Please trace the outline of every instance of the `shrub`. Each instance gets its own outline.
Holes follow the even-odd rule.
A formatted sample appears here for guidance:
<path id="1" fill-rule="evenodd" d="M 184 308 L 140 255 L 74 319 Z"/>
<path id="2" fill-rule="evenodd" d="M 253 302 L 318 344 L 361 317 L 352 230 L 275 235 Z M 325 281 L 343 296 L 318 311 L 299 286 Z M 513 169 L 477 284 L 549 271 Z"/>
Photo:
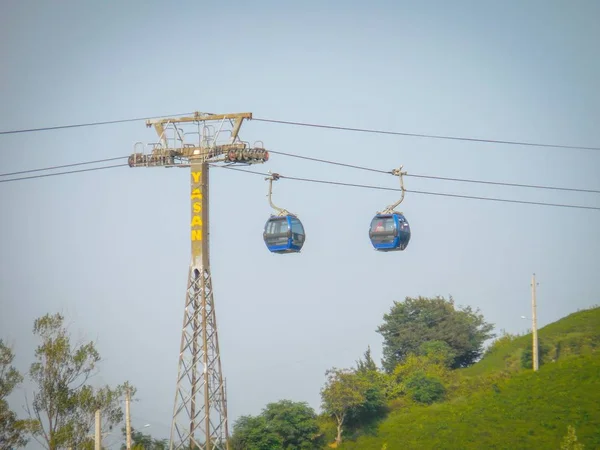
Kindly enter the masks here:
<path id="1" fill-rule="evenodd" d="M 484 357 L 498 352 L 501 348 L 506 347 L 516 340 L 520 337 L 518 334 L 513 334 L 509 333 L 504 330 L 501 330 L 501 336 L 496 339 L 488 346 L 484 352 Z"/>
<path id="2" fill-rule="evenodd" d="M 422 372 L 418 372 L 407 378 L 405 385 L 408 392 L 414 401 L 423 404 L 431 404 L 437 401 L 444 399 L 446 393 L 446 389 L 439 378 L 432 376 L 427 376 Z"/>
<path id="3" fill-rule="evenodd" d="M 532 343 L 530 343 L 529 346 L 524 349 L 521 355 L 521 367 L 525 369 L 531 369 L 533 365 L 533 356 Z M 541 340 L 538 339 L 538 364 L 540 367 L 545 363 L 545 359 L 552 349 L 551 347 Z"/>

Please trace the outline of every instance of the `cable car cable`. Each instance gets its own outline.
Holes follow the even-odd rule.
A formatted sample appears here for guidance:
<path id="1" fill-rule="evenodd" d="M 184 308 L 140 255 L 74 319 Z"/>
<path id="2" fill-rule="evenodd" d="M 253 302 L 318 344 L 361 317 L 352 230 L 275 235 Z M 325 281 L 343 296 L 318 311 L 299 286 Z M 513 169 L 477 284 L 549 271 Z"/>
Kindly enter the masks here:
<path id="1" fill-rule="evenodd" d="M 483 197 L 444 193 L 410 190 L 406 189 L 406 192 L 420 194 L 470 199 L 522 204 L 559 207 L 579 209 L 600 210 L 600 207 L 593 207 L 581 205 L 559 204 L 552 203 L 536 202 L 508 199 L 502 199 L 491 197 Z M 0 183 L 34 179 L 68 174 L 94 171 L 128 166 L 128 164 L 117 164 L 112 165 L 62 172 L 29 176 L 10 179 L 0 180 Z M 391 191 L 401 191 L 401 189 L 384 187 L 371 185 L 363 185 L 351 183 L 338 182 L 326 180 L 318 180 L 280 175 L 280 177 L 291 180 L 352 187 Z M 269 176 L 269 174 L 255 171 L 228 166 L 219 166 L 210 164 L 211 167 L 221 168 L 254 174 L 264 176 Z M 44 169 L 35 169 L 39 171 Z"/>
<path id="2" fill-rule="evenodd" d="M 367 133 L 413 137 L 436 139 L 464 141 L 484 143 L 490 143 L 508 145 L 517 145 L 535 147 L 569 149 L 583 150 L 600 151 L 600 147 L 582 146 L 578 146 L 555 144 L 539 143 L 519 141 L 497 140 L 492 139 L 474 138 L 444 135 L 423 134 L 383 130 L 328 125 L 300 122 L 287 121 L 263 118 L 253 118 L 252 120 L 271 123 L 328 129 L 359 132 Z"/>
<path id="3" fill-rule="evenodd" d="M 71 171 L 61 172 L 46 174 L 42 174 L 25 177 L 22 177 L 10 179 L 4 179 L 0 180 L 0 183 L 3 183 L 17 181 L 34 179 L 47 177 L 77 173 L 94 171 L 97 170 L 109 169 L 128 166 L 128 164 L 118 164 L 114 165 L 104 166 L 84 169 L 73 170 Z"/>
<path id="4" fill-rule="evenodd" d="M 404 176 L 428 179 L 463 182 L 468 183 L 472 183 L 504 186 L 511 187 L 520 187 L 536 189 L 553 190 L 577 192 L 590 193 L 600 193 L 600 190 L 577 188 L 558 187 L 554 186 L 536 185 L 502 182 L 498 182 L 481 180 L 465 179 L 446 177 L 433 176 L 427 175 L 411 174 L 409 173 Z"/>
<path id="5" fill-rule="evenodd" d="M 269 153 L 277 154 L 291 157 L 313 161 L 317 162 L 330 164 L 339 166 L 353 168 L 377 173 L 388 174 L 392 174 L 392 171 L 387 171 L 376 169 L 355 165 L 316 158 L 288 153 L 277 151 L 269 150 Z"/>
<path id="6" fill-rule="evenodd" d="M 251 120 L 269 123 L 328 129 L 376 134 L 437 139 L 499 144 L 508 145 L 517 145 L 533 147 L 551 148 L 581 150 L 600 151 L 600 147 L 539 143 L 520 141 L 499 140 L 456 136 L 427 134 L 360 128 L 322 124 L 271 119 L 267 118 L 253 117 Z M 0 135 L 5 135 L 74 128 L 87 127 L 131 122 L 147 120 L 162 117 L 184 116 L 194 114 L 194 112 L 155 116 L 92 122 L 24 129 L 20 129 L 0 131 Z"/>
<path id="7" fill-rule="evenodd" d="M 600 193 L 600 190 L 587 189 L 581 188 L 573 188 L 525 184 L 479 180 L 424 175 L 407 173 L 403 176 L 448 181 L 483 184 L 496 185 L 512 187 L 519 187 L 539 189 L 554 190 L 578 192 L 591 193 Z M 276 151 L 269 150 L 270 153 L 323 163 L 352 168 L 378 173 L 387 174 L 392 174 L 392 171 L 387 171 L 333 161 Z"/>
<path id="8" fill-rule="evenodd" d="M 472 180 L 412 174 L 408 174 L 404 176 L 409 176 L 444 180 L 486 184 L 548 189 L 582 192 L 600 193 L 600 191 L 587 189 L 555 187 L 545 186 L 527 185 L 479 180 Z M 122 164 L 79 170 L 62 172 L 26 177 L 22 177 L 4 180 L 0 180 L 0 183 L 33 179 L 61 175 L 113 168 L 126 166 L 128 164 Z M 272 153 L 320 162 L 371 171 L 379 173 L 389 174 L 392 172 L 341 163 L 282 152 L 270 151 Z M 126 156 L 76 163 L 64 165 L 33 169 L 10 173 L 0 174 L 0 176 L 6 176 L 24 173 L 76 166 L 121 159 Z M 513 200 L 494 199 L 485 197 L 461 196 L 465 198 L 483 199 L 501 201 L 507 201 L 521 203 L 521 201 Z M 575 207 L 582 207 L 588 209 L 595 209 L 597 208 L 573 205 L 548 204 L 544 203 L 542 204 L 550 206 Z M 431 193 L 415 191 L 410 192 L 435 195 L 459 196 L 458 194 Z M 239 170 L 258 174 L 260 173 L 224 166 L 223 167 L 235 170 Z M 370 186 L 370 188 L 387 190 L 391 189 L 375 186 Z M 533 204 L 539 204 L 534 201 Z M 334 184 L 338 182 L 330 182 Z"/>
<path id="9" fill-rule="evenodd" d="M 511 187 L 519 187 L 537 189 L 566 191 L 588 193 L 600 193 L 600 190 L 578 188 L 558 187 L 554 186 L 536 185 L 480 180 L 445 177 L 407 173 L 405 176 L 410 177 L 439 180 L 481 184 L 495 185 Z M 323 163 L 384 174 L 392 174 L 392 171 L 388 171 L 334 161 L 322 159 L 273 150 L 269 150 L 270 153 Z M 108 158 L 104 159 L 61 165 L 47 167 L 0 174 L 0 177 L 42 171 L 106 162 L 128 158 L 128 156 L 122 156 L 120 157 Z"/>
<path id="10" fill-rule="evenodd" d="M 4 135 L 26 133 L 34 132 L 55 130 L 75 128 L 96 126 L 131 122 L 148 120 L 160 117 L 183 116 L 193 114 L 195 113 L 184 113 L 182 114 L 178 114 L 158 116 L 134 118 L 92 122 L 86 123 L 73 124 L 53 126 L 35 128 L 0 131 L 0 135 Z"/>
<path id="11" fill-rule="evenodd" d="M 538 202 L 490 197 L 471 196 L 467 195 L 435 192 L 413 190 L 405 189 L 406 193 L 412 193 L 419 194 L 469 199 L 491 201 L 522 204 L 542 206 L 562 207 L 567 208 L 595 210 L 600 210 L 600 207 L 580 205 L 560 204 L 554 203 Z M 353 187 L 378 190 L 393 191 L 401 192 L 401 189 L 384 187 L 372 185 L 367 185 L 332 181 L 328 180 L 320 180 L 287 176 L 279 174 L 280 178 L 298 181 Z M 260 172 L 228 166 L 212 166 L 215 167 L 238 171 L 264 176 L 269 174 Z"/>
<path id="12" fill-rule="evenodd" d="M 52 170 L 63 168 L 79 166 L 105 162 L 113 161 L 121 159 L 127 159 L 129 156 L 120 156 L 122 157 L 107 158 L 98 160 L 67 164 L 54 166 L 43 168 L 32 169 L 20 171 L 9 173 L 4 173 L 0 174 L 0 177 L 6 176 L 10 176 L 41 171 Z"/>

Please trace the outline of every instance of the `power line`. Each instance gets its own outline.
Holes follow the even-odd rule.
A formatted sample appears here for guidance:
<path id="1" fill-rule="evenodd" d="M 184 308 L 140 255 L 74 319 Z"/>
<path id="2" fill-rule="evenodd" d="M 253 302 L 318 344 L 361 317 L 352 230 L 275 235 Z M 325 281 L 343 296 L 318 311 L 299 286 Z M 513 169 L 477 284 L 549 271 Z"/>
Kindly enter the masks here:
<path id="1" fill-rule="evenodd" d="M 422 134 L 405 132 L 382 130 L 329 125 L 300 122 L 287 121 L 262 118 L 253 118 L 253 120 L 272 123 L 328 129 L 359 132 L 377 134 L 437 139 L 499 144 L 538 147 L 568 149 L 583 150 L 600 151 L 600 147 L 575 146 L 567 145 L 527 142 L 521 141 L 494 140 L 490 139 L 474 138 L 444 135 Z"/>
<path id="2" fill-rule="evenodd" d="M 5 176 L 10 176 L 41 171 L 52 170 L 69 167 L 73 167 L 77 166 L 93 164 L 112 161 L 129 158 L 127 156 L 123 156 L 119 157 L 109 158 L 99 160 L 82 162 L 62 165 L 60 165 L 43 168 L 32 169 L 14 172 L 10 173 L 6 173 L 0 174 L 0 177 Z"/>
<path id="3" fill-rule="evenodd" d="M 415 174 L 408 173 L 404 176 L 410 177 L 459 182 L 495 185 L 514 187 L 532 188 L 539 189 L 566 191 L 592 193 L 600 193 L 600 190 L 561 187 L 538 185 L 522 184 L 469 179 L 455 178 Z M 392 174 L 392 171 L 387 171 L 333 161 L 321 159 L 288 153 L 269 150 L 269 153 L 277 154 L 287 156 L 323 163 L 362 170 L 384 174 Z"/>
<path id="4" fill-rule="evenodd" d="M 157 115 L 153 117 L 147 117 L 124 119 L 105 121 L 101 121 L 85 123 L 62 125 L 46 127 L 0 131 L 0 135 L 4 135 L 25 133 L 34 132 L 55 130 L 64 129 L 86 127 L 105 125 L 149 120 L 157 117 Z M 181 114 L 167 115 L 158 117 L 163 117 L 178 116 L 189 115 L 194 113 L 183 113 Z"/>
<path id="5" fill-rule="evenodd" d="M 62 175 L 77 173 L 94 171 L 99 170 L 116 168 L 121 167 L 128 166 L 128 164 L 117 164 L 115 165 L 103 166 L 99 167 L 83 169 L 75 170 L 71 171 L 61 172 L 47 174 L 35 175 L 26 177 L 22 177 L 9 179 L 4 179 L 0 180 L 0 183 L 12 182 L 16 181 L 27 180 L 46 177 Z M 39 170 L 44 170 L 42 169 L 36 169 Z"/>
<path id="6" fill-rule="evenodd" d="M 579 209 L 598 210 L 600 211 L 600 207 L 595 207 L 579 205 L 562 204 L 517 200 L 475 196 L 424 191 L 410 190 L 405 190 L 405 192 L 419 194 L 470 199 L 479 200 L 521 204 L 558 207 Z M 292 177 L 279 174 L 280 178 L 299 181 L 342 186 L 370 189 L 392 191 L 402 191 L 398 188 L 389 188 L 371 185 L 338 182 L 326 180 L 320 180 L 304 178 Z M 213 166 L 228 169 L 264 176 L 268 176 L 271 174 L 226 166 Z"/>

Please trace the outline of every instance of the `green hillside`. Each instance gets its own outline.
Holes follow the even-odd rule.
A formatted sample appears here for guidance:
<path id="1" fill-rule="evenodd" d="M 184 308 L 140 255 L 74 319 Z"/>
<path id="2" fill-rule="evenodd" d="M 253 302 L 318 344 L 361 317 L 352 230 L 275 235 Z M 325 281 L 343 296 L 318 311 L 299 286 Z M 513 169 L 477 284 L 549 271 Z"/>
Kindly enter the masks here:
<path id="1" fill-rule="evenodd" d="M 413 406 L 403 410 L 393 412 L 379 428 L 376 437 L 361 437 L 355 442 L 345 442 L 340 449 L 380 450 L 387 442 L 387 449 L 559 449 L 562 438 L 566 433 L 568 424 L 574 426 L 580 442 L 588 449 L 600 449 L 600 357 L 597 353 L 593 356 L 575 356 L 544 367 L 538 373 L 524 372 L 501 384 L 493 392 L 477 393 L 468 398 L 427 407 Z"/>
<path id="2" fill-rule="evenodd" d="M 493 382 L 470 383 L 474 388 L 466 394 L 462 392 L 442 403 L 422 406 L 409 402 L 397 407 L 379 426 L 375 432 L 343 443 L 340 449 L 381 450 L 386 443 L 386 449 L 558 449 L 569 425 L 575 427 L 577 436 L 586 449 L 600 449 L 600 352 L 595 351 L 600 347 L 600 307 L 572 314 L 539 330 L 539 337 L 545 351 L 538 373 L 521 367 L 521 354 L 531 348 L 531 335 L 516 337 L 506 337 L 499 340 L 482 360 L 470 368 L 458 371 L 464 380 L 488 379 Z"/>
<path id="3" fill-rule="evenodd" d="M 577 312 L 565 317 L 538 330 L 538 335 L 540 346 L 544 351 L 541 360 L 541 365 L 574 354 L 588 354 L 600 347 L 600 307 Z M 520 369 L 521 355 L 525 349 L 531 348 L 532 338 L 531 333 L 514 338 L 507 337 L 499 339 L 491 351 L 487 353 L 483 359 L 469 368 L 462 370 L 463 374 L 469 376 L 509 369 Z"/>

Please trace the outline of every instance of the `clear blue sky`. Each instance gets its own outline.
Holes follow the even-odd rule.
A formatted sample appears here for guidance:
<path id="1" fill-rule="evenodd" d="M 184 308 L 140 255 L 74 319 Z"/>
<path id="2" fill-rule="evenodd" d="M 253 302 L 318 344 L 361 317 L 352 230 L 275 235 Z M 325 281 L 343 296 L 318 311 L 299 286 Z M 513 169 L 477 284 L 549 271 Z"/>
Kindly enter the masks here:
<path id="1" fill-rule="evenodd" d="M 315 2 L 162 2 L 3 1 L 0 7 L 0 130 L 5 130 L 201 111 L 253 113 L 257 117 L 426 133 L 600 147 L 600 54 L 600 5 L 597 1 L 425 2 L 345 2 L 342 7 Z M 410 296 L 452 295 L 458 304 L 479 308 L 498 331 L 525 332 L 530 324 L 519 317 L 530 314 L 530 277 L 537 273 L 540 326 L 599 301 L 600 212 L 407 194 L 402 206 L 414 233 L 404 253 L 380 254 L 371 249 L 366 230 L 374 213 L 396 200 L 396 193 L 280 180 L 275 186 L 274 201 L 300 216 L 308 232 L 302 255 L 270 255 L 262 241 L 262 228 L 270 213 L 266 181 L 257 176 L 216 169 L 211 172 L 211 257 L 217 316 L 231 424 L 242 414 L 258 414 L 266 403 L 286 398 L 318 406 L 327 368 L 351 366 L 369 345 L 379 361 L 382 341 L 375 330 L 394 301 Z M 0 335 L 14 345 L 20 370 L 28 369 L 36 343 L 30 332 L 34 319 L 46 313 L 64 312 L 75 334 L 95 340 L 104 359 L 97 382 L 115 384 L 128 380 L 137 387 L 140 401 L 133 406 L 134 427 L 149 422 L 156 437 L 167 437 L 172 413 L 189 252 L 189 176 L 182 170 L 123 168 L 0 184 L 0 303 Z M 403 164 L 408 173 L 599 189 L 600 152 L 551 149 L 373 135 L 254 122 L 244 124 L 240 135 L 247 141 L 262 140 L 269 149 L 389 170 Z M 154 142 L 154 131 L 136 123 L 0 136 L 0 173 L 131 154 L 135 141 Z M 600 206 L 600 195 L 485 186 L 407 178 L 406 189 L 550 202 Z M 394 177 L 272 155 L 271 161 L 258 169 L 293 176 L 398 187 Z M 10 399 L 19 412 L 27 384 Z"/>

